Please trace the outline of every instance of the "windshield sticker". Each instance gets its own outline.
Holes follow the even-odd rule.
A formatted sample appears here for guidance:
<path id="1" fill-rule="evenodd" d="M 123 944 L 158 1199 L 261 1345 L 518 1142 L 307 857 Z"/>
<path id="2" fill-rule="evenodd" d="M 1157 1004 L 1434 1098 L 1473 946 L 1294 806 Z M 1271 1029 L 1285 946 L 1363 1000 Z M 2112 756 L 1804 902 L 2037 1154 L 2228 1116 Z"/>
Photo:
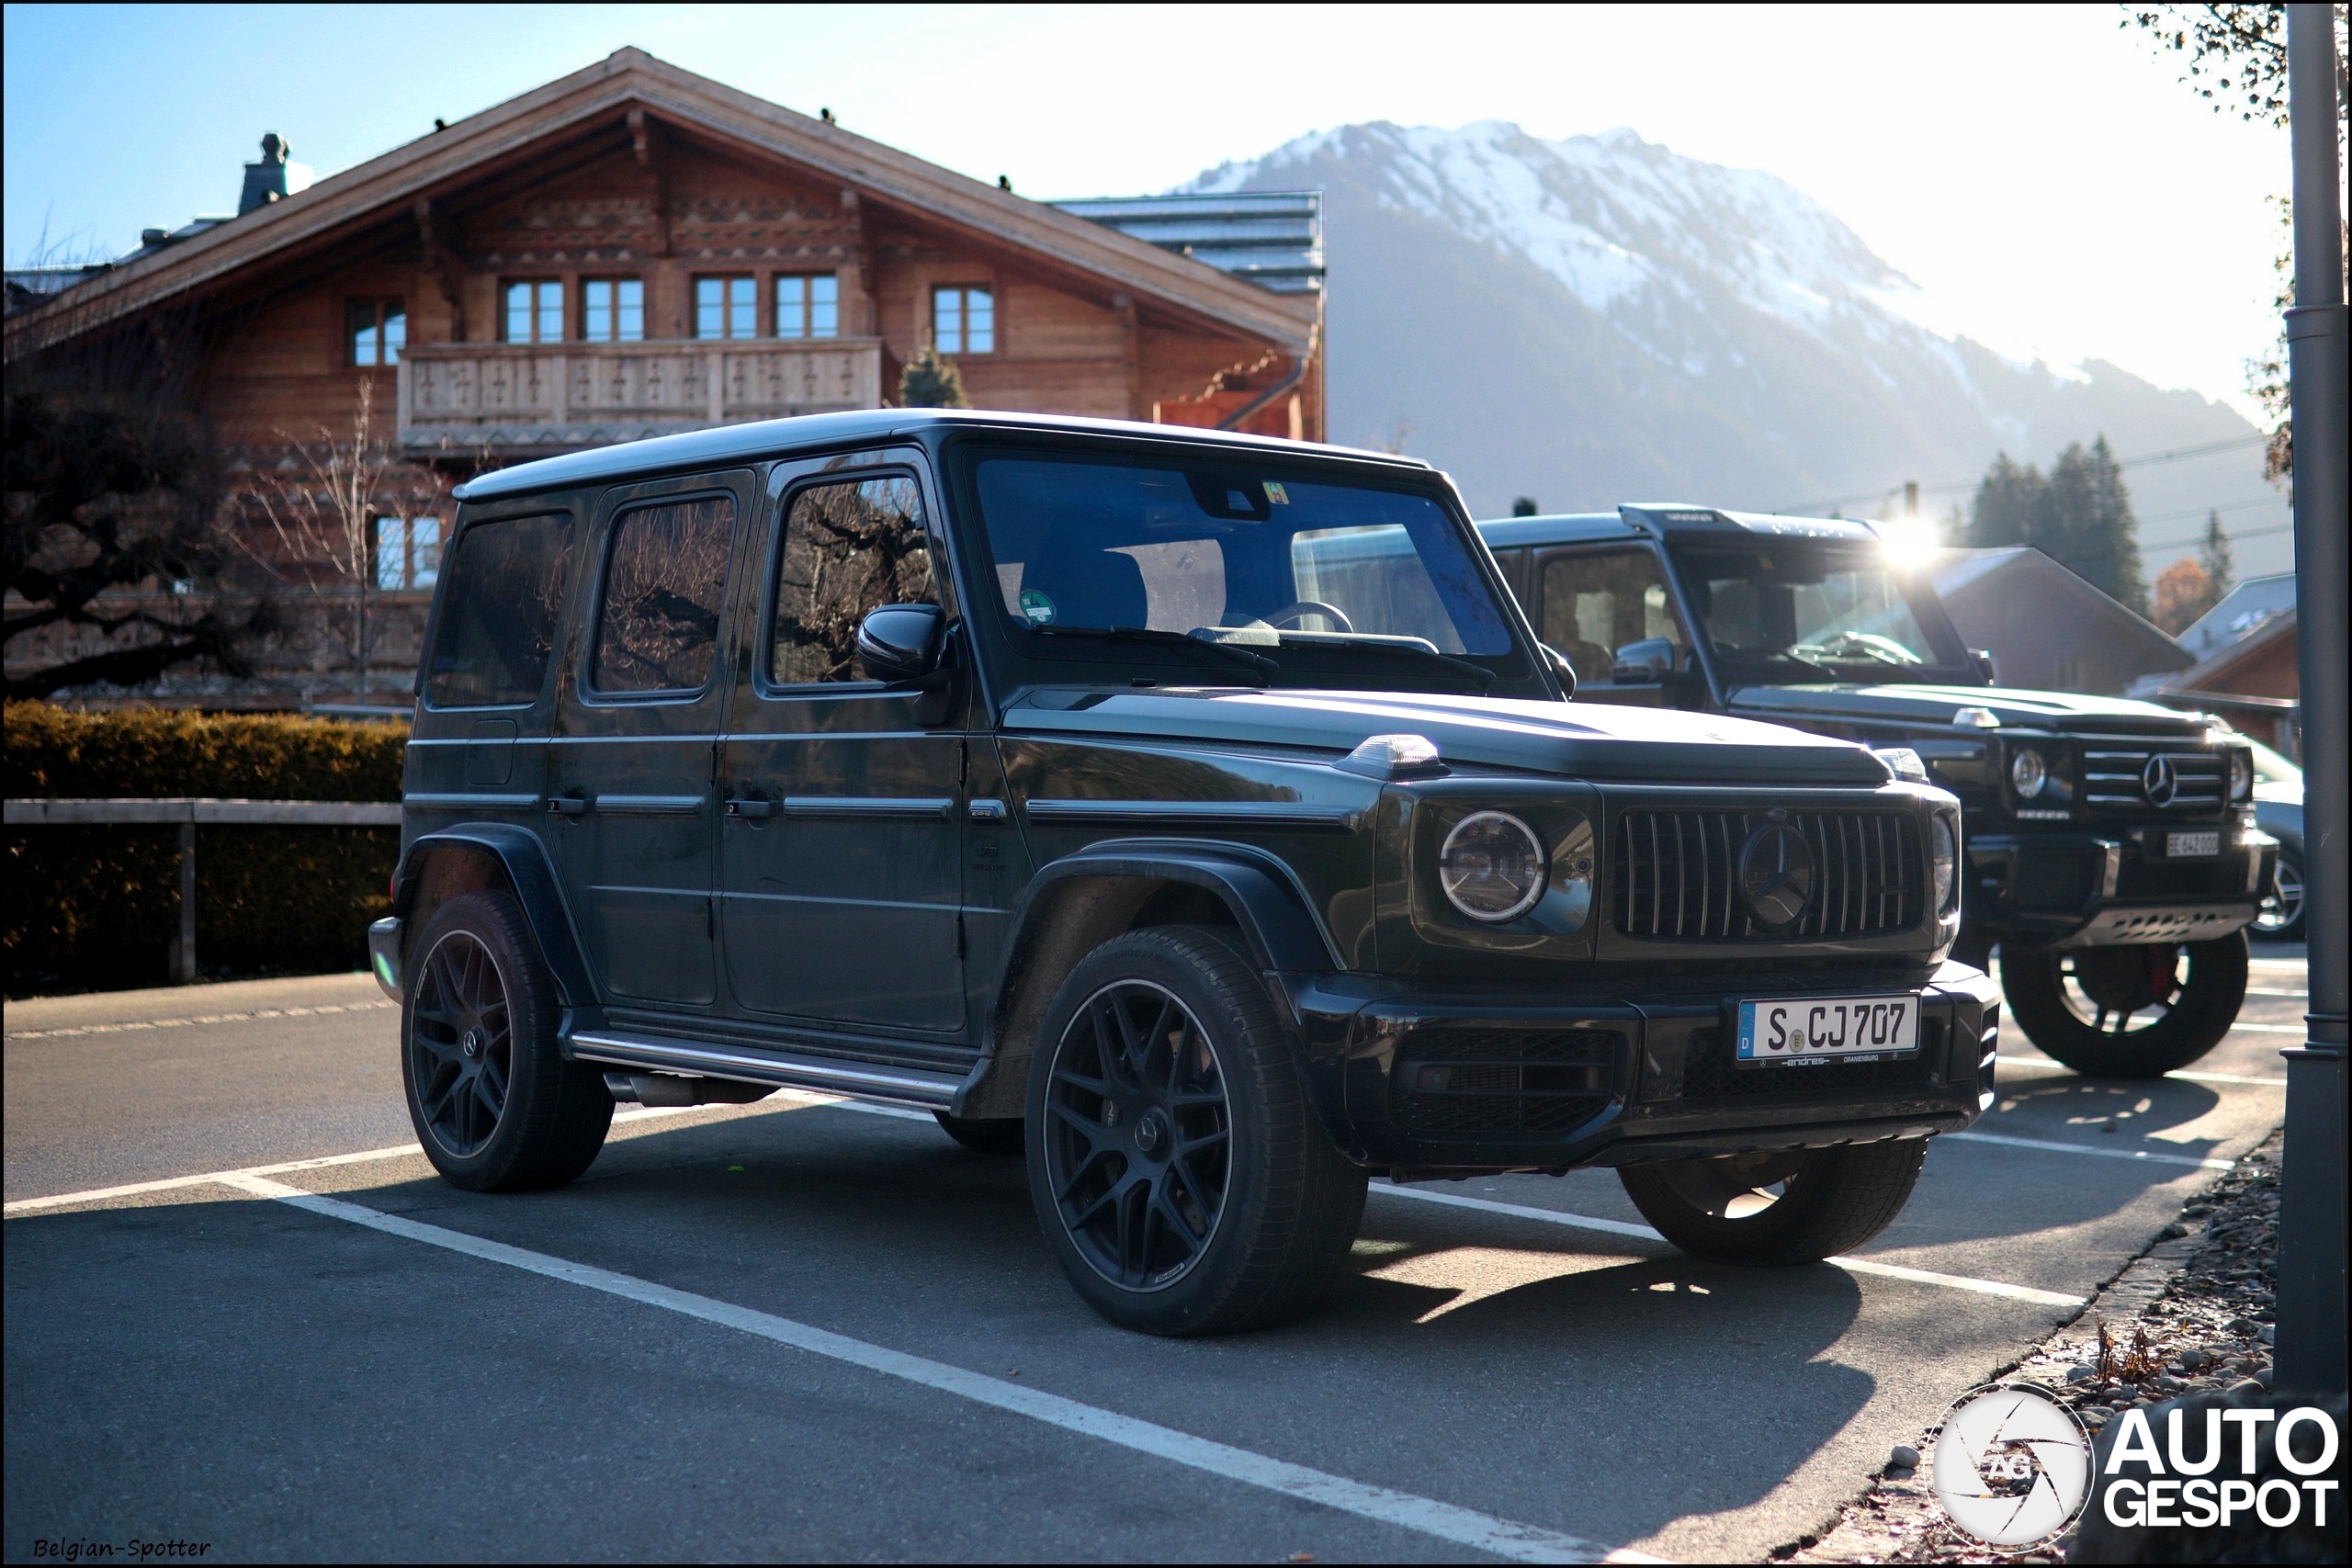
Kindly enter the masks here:
<path id="1" fill-rule="evenodd" d="M 1025 589 L 1019 594 L 1019 604 L 1023 614 L 1033 626 L 1045 626 L 1052 624 L 1056 617 L 1057 610 L 1051 599 L 1040 590 Z"/>
<path id="2" fill-rule="evenodd" d="M 1263 489 L 1270 503 L 1277 505 L 1288 505 L 1289 502 L 1284 486 L 1281 482 L 1272 481 L 1263 481 Z"/>

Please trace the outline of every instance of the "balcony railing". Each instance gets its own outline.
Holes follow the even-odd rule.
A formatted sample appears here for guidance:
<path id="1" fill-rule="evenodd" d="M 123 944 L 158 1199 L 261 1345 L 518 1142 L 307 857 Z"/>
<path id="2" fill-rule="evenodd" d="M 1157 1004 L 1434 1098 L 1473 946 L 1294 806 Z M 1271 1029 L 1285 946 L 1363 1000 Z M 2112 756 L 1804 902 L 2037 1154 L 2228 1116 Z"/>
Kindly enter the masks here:
<path id="1" fill-rule="evenodd" d="M 410 451 L 554 451 L 605 445 L 722 424 L 831 411 L 880 407 L 881 346 L 878 338 L 842 338 L 808 342 L 775 341 L 411 344 L 399 368 L 399 427 L 401 445 Z"/>

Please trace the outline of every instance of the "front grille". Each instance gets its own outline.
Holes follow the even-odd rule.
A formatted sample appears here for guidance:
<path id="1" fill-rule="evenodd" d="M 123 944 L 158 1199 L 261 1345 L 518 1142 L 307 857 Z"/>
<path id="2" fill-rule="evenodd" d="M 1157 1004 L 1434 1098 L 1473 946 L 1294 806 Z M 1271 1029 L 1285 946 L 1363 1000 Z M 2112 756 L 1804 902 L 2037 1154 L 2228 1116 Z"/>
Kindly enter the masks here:
<path id="1" fill-rule="evenodd" d="M 1916 1057 L 1883 1062 L 1841 1062 L 1830 1060 L 1805 1066 L 1779 1066 L 1741 1069 L 1735 1066 L 1730 1034 L 1723 1029 L 1706 1029 L 1691 1036 L 1683 1076 L 1683 1098 L 1686 1101 L 1738 1100 L 1872 1089 L 1925 1089 L 1931 1086 L 1931 1066 L 1942 1045 L 1943 1020 L 1922 1020 L 1920 1051 Z"/>
<path id="2" fill-rule="evenodd" d="M 1608 1031 L 1450 1030 L 1416 1032 L 1402 1042 L 1391 1082 L 1395 1119 L 1403 1130 L 1417 1136 L 1443 1139 L 1502 1136 L 1554 1136 L 1573 1132 L 1604 1111 L 1614 1099 L 1621 1036 Z"/>
<path id="3" fill-rule="evenodd" d="M 1908 930 L 1924 913 L 1924 874 L 1915 818 L 1894 812 L 1790 813 L 1783 820 L 1802 832 L 1813 851 L 1815 879 L 1810 901 L 1795 923 L 1777 932 L 1760 927 L 1744 906 L 1736 886 L 1739 857 L 1749 835 L 1768 820 L 1764 812 L 1635 810 L 1620 818 L 1612 874 L 1615 925 L 1622 934 L 1644 938 L 1794 941 Z"/>
<path id="4" fill-rule="evenodd" d="M 2084 750 L 2085 801 L 2094 808 L 2139 811 L 2160 809 L 2175 812 L 2219 812 L 2225 799 L 2227 765 L 2224 756 L 2217 751 L 2114 747 Z M 2167 803 L 2152 799 L 2147 790 L 2147 774 L 2152 758 L 2161 754 L 2170 760 L 2175 774 L 2174 793 Z"/>

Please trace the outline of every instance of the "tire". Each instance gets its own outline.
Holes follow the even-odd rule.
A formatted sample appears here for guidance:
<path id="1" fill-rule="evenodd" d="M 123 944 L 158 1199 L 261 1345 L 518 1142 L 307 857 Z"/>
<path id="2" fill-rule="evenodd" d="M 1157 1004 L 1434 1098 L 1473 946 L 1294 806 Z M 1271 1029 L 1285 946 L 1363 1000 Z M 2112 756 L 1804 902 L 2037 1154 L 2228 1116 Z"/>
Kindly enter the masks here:
<path id="1" fill-rule="evenodd" d="M 1361 1221 L 1368 1178 L 1336 1151 L 1305 1096 L 1293 1053 L 1254 964 L 1221 936 L 1203 928 L 1170 926 L 1135 931 L 1103 943 L 1074 967 L 1048 1010 L 1029 1082 L 1026 1157 L 1034 1203 L 1049 1247 L 1077 1292 L 1114 1325 L 1157 1336 L 1196 1336 L 1267 1326 L 1306 1312 L 1341 1275 Z"/>
<path id="2" fill-rule="evenodd" d="M 1619 1168 L 1620 1181 L 1639 1211 L 1668 1240 L 1688 1254 L 1714 1261 L 1747 1266 L 1804 1265 L 1846 1253 L 1880 1233 L 1904 1209 L 1922 1168 L 1928 1139 L 1907 1139 L 1816 1150 L 1663 1162 Z"/>
<path id="3" fill-rule="evenodd" d="M 517 903 L 504 892 L 472 892 L 451 899 L 434 913 L 411 951 L 401 1031 L 401 1078 L 413 1123 L 429 1160 L 447 1181 L 471 1191 L 542 1190 L 569 1182 L 587 1168 L 601 1149 L 614 1114 L 614 1102 L 597 1070 L 563 1059 L 556 1037 L 557 993 Z"/>
<path id="4" fill-rule="evenodd" d="M 2002 953 L 2001 983 L 2012 1017 L 2031 1041 L 2050 1056 L 2086 1076 L 2129 1078 L 2154 1078 L 2200 1059 L 2225 1036 L 2238 1015 L 2248 980 L 2248 942 L 2243 931 L 2222 939 L 2188 944 L 2150 944 L 2061 952 Z"/>
<path id="5" fill-rule="evenodd" d="M 2252 928 L 2252 933 L 2267 940 L 2302 942 L 2306 935 L 2306 919 L 2304 870 L 2299 850 L 2282 846 L 2278 858 L 2275 884 Z"/>
<path id="6" fill-rule="evenodd" d="M 1020 1156 L 1025 1149 L 1025 1123 L 1019 1118 L 976 1119 L 957 1116 L 943 1111 L 933 1112 L 940 1126 L 956 1141 L 967 1148 L 981 1154 L 1001 1156 Z"/>

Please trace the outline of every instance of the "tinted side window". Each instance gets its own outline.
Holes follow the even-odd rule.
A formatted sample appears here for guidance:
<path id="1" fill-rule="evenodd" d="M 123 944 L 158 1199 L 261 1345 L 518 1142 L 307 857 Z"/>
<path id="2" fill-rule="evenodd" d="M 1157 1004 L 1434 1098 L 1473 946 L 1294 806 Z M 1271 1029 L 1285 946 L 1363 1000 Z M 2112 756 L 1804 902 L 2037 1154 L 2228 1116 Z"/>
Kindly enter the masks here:
<path id="1" fill-rule="evenodd" d="M 427 700 L 435 708 L 530 704 L 539 695 L 554 638 L 570 528 L 568 515 L 549 514 L 473 523 L 458 536 L 427 679 Z"/>
<path id="2" fill-rule="evenodd" d="M 778 685 L 855 680 L 854 637 L 864 615 L 884 604 L 939 603 L 918 487 L 912 479 L 899 477 L 814 486 L 796 493 L 790 504 L 779 558 L 770 660 L 770 679 Z"/>
<path id="3" fill-rule="evenodd" d="M 640 506 L 623 513 L 613 525 L 591 670 L 591 685 L 599 692 L 616 694 L 697 691 L 709 678 L 717 638 L 735 513 L 732 497 L 719 496 Z"/>
<path id="4" fill-rule="evenodd" d="M 1563 653 L 1579 671 L 1603 677 L 1611 668 L 1615 649 L 1645 638 L 1665 637 L 1676 644 L 1679 663 L 1687 641 L 1671 604 L 1657 560 L 1645 549 L 1553 556 L 1544 561 L 1542 570 L 1542 639 Z"/>

